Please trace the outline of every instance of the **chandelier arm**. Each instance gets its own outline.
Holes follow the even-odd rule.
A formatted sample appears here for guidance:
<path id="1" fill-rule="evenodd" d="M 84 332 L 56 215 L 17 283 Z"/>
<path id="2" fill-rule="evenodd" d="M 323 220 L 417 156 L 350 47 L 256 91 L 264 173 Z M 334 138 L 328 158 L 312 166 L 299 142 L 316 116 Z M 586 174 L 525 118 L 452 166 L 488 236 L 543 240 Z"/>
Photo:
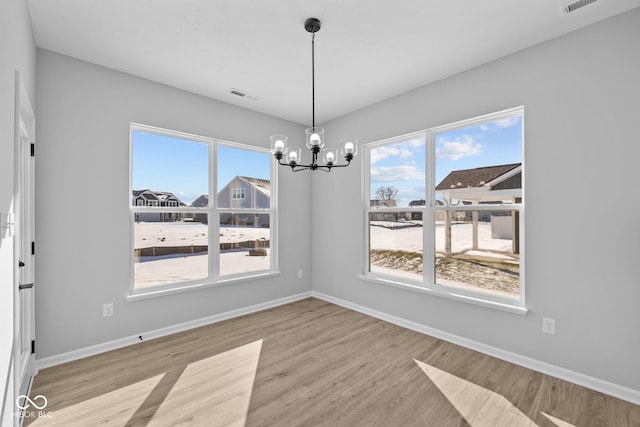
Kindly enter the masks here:
<path id="1" fill-rule="evenodd" d="M 278 163 L 279 164 L 283 166 L 287 166 L 292 168 L 292 170 L 297 171 L 303 170 L 310 169 L 315 165 L 312 164 L 307 164 L 309 165 L 297 163 L 293 165 L 284 161 L 283 163 L 281 159 L 277 159 Z M 297 170 L 294 168 L 298 168 Z"/>
<path id="2" fill-rule="evenodd" d="M 350 165 L 350 162 L 347 162 L 347 164 L 335 164 L 330 167 L 332 168 L 337 168 L 346 167 Z"/>

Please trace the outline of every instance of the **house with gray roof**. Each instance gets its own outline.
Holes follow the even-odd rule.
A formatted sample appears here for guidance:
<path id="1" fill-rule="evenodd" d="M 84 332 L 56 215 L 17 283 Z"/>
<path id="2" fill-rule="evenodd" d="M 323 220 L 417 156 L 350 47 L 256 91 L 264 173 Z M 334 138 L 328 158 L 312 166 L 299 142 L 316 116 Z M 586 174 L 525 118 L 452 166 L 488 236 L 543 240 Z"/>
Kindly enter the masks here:
<path id="1" fill-rule="evenodd" d="M 443 200 L 447 204 L 456 201 L 473 203 L 500 203 L 506 200 L 514 202 L 522 198 L 522 163 L 491 166 L 462 170 L 452 171 L 436 186 L 436 198 Z"/>
<path id="2" fill-rule="evenodd" d="M 270 207 L 271 185 L 270 180 L 243 176 L 236 176 L 224 187 L 218 192 L 218 208 L 241 209 L 267 209 Z M 227 213 L 221 214 L 220 223 L 221 226 L 229 225 L 240 226 L 269 227 L 270 223 L 270 218 L 268 213 L 253 212 L 251 213 Z"/>
<path id="3" fill-rule="evenodd" d="M 235 176 L 218 194 L 218 208 L 236 208 L 265 209 L 270 208 L 270 200 L 271 188 L 269 180 L 262 179 L 243 176 Z"/>
<path id="4" fill-rule="evenodd" d="M 198 197 L 191 203 L 190 207 L 204 208 L 209 206 L 209 195 L 203 194 Z M 208 223 L 208 215 L 205 213 L 189 213 L 184 216 L 188 218 L 193 218 L 193 221 L 203 223 Z"/>
<path id="5" fill-rule="evenodd" d="M 187 206 L 180 199 L 171 192 L 154 191 L 147 189 L 142 190 L 132 190 L 132 205 L 139 207 L 174 207 Z M 180 220 L 183 215 L 179 213 L 163 212 L 137 212 L 135 220 L 147 222 L 168 222 Z"/>
<path id="6" fill-rule="evenodd" d="M 202 194 L 204 195 L 201 195 L 197 198 L 191 203 L 190 207 L 208 207 L 209 203 L 208 195 Z"/>
<path id="7" fill-rule="evenodd" d="M 270 205 L 271 185 L 270 180 L 243 176 L 236 176 L 226 185 L 222 188 L 218 194 L 218 207 L 232 209 L 268 209 Z M 263 214 L 258 212 L 246 213 L 239 213 L 225 213 L 221 214 L 220 223 L 221 226 L 230 225 L 241 226 L 269 227 L 270 223 L 268 213 Z M 209 199 L 208 195 L 202 194 L 193 201 L 190 207 L 198 207 L 200 208 L 209 206 Z M 191 213 L 186 215 L 195 221 L 205 223 L 207 222 L 207 214 L 203 213 Z"/>

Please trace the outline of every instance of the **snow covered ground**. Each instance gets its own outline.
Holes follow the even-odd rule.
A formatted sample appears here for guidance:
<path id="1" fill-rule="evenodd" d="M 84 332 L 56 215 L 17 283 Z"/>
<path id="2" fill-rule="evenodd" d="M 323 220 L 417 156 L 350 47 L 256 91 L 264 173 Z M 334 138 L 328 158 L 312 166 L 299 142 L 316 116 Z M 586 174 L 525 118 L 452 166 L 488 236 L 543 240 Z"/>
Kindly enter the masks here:
<path id="1" fill-rule="evenodd" d="M 136 288 L 206 278 L 208 274 L 207 252 L 198 254 L 184 254 L 161 257 L 145 257 L 134 264 Z M 208 225 L 199 223 L 185 222 L 166 223 L 140 222 L 134 225 L 135 248 L 159 246 L 206 246 L 208 242 Z M 472 251 L 472 224 L 453 224 L 452 229 L 452 249 L 455 254 L 465 252 L 467 256 L 487 259 L 493 257 L 497 261 L 514 258 L 508 255 L 512 248 L 512 240 L 491 238 L 491 226 L 487 223 L 479 223 L 478 228 L 479 251 Z M 381 222 L 373 222 L 376 226 L 370 226 L 370 244 L 372 250 L 401 251 L 423 253 L 423 227 L 408 223 L 399 223 L 408 227 L 391 229 L 389 224 Z M 249 256 L 248 250 L 221 251 L 219 267 L 221 276 L 265 270 L 270 268 L 270 249 L 267 247 L 267 256 Z M 262 240 L 270 240 L 270 230 L 264 228 L 220 227 L 220 243 Z M 496 282 L 492 271 L 485 272 L 479 266 L 470 273 L 463 270 L 460 264 L 459 286 L 484 287 L 485 283 Z M 371 267 L 374 272 L 422 280 L 422 271 L 404 271 L 401 258 L 395 265 L 376 261 Z M 444 225 L 435 225 L 435 248 L 437 252 L 444 252 Z M 439 275 L 441 283 L 457 284 L 453 266 L 447 271 L 454 276 Z M 519 288 L 517 274 L 509 273 L 507 279 L 512 287 Z M 500 290 L 508 285 L 502 284 L 496 292 L 514 293 L 509 290 Z M 463 283 L 473 279 L 473 283 Z M 394 222 L 391 226 L 399 225 Z"/>
<path id="2" fill-rule="evenodd" d="M 134 264 L 135 286 L 138 288 L 206 278 L 208 274 L 208 260 L 207 251 L 197 254 L 181 254 L 157 257 L 144 257 Z M 134 236 L 135 248 L 166 246 L 208 246 L 208 224 L 189 222 L 137 222 L 134 226 Z M 266 248 L 267 256 L 249 256 L 248 250 L 221 251 L 220 256 L 220 275 L 223 276 L 270 269 L 270 249 Z M 220 227 L 220 243 L 262 240 L 270 240 L 270 230 L 265 228 L 227 227 Z"/>
<path id="3" fill-rule="evenodd" d="M 478 223 L 478 250 L 473 250 L 473 232 L 472 223 L 452 224 L 452 248 L 455 258 L 444 258 L 442 254 L 445 250 L 445 228 L 443 224 L 437 224 L 435 228 L 436 274 L 436 283 L 470 289 L 480 289 L 502 295 L 517 296 L 519 292 L 519 259 L 517 255 L 511 254 L 513 242 L 509 239 L 495 239 L 491 237 L 491 223 Z M 401 277 L 421 281 L 423 280 L 422 258 L 417 259 L 406 252 L 423 253 L 423 227 L 389 228 L 388 224 L 371 222 L 376 225 L 370 226 L 371 271 L 380 274 Z"/>
<path id="4" fill-rule="evenodd" d="M 208 225 L 195 222 L 135 222 L 134 229 L 135 248 L 139 248 L 157 246 L 173 246 L 208 245 Z M 265 239 L 269 241 L 270 233 L 270 229 L 266 228 L 232 227 L 223 227 L 220 227 L 220 243 L 234 242 Z"/>
<path id="5" fill-rule="evenodd" d="M 383 222 L 371 221 L 375 225 L 370 227 L 370 241 L 371 249 L 385 249 L 423 252 L 423 227 L 410 227 L 395 229 L 388 228 Z M 491 238 L 491 225 L 487 223 L 478 223 L 478 238 L 479 248 L 489 251 L 498 251 L 509 252 L 512 248 L 512 240 Z M 452 252 L 457 253 L 472 250 L 472 224 L 452 224 Z M 445 229 L 444 224 L 437 224 L 435 228 L 435 250 L 443 252 L 445 248 Z"/>

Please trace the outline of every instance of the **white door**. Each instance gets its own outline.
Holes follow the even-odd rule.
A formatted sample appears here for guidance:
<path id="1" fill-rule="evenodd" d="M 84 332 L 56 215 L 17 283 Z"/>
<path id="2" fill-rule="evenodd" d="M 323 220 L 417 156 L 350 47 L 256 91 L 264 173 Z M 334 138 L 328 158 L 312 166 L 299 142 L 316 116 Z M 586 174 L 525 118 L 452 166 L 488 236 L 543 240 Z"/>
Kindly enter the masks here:
<path id="1" fill-rule="evenodd" d="M 35 372 L 35 323 L 34 319 L 35 303 L 35 264 L 34 215 L 34 177 L 35 122 L 34 113 L 25 90 L 20 81 L 19 75 L 16 71 L 16 80 L 15 157 L 16 161 L 14 202 L 15 210 L 15 226 L 14 251 L 16 255 L 17 279 L 14 302 L 15 306 L 14 333 L 16 369 L 15 373 L 17 396 L 25 395 L 28 391 L 32 377 Z"/>

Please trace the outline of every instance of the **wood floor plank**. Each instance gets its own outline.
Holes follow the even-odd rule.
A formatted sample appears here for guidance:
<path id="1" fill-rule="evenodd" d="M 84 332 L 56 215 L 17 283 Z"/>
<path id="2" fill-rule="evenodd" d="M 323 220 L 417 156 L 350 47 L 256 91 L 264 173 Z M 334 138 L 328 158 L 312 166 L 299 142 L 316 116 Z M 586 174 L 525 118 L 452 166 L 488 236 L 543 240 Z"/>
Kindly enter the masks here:
<path id="1" fill-rule="evenodd" d="M 35 378 L 30 396 L 45 395 L 49 417 L 25 418 L 25 426 L 206 426 L 465 426 L 483 427 L 518 426 L 640 427 L 640 407 L 540 373 L 316 299 L 312 298 L 149 341 L 43 370 Z"/>

